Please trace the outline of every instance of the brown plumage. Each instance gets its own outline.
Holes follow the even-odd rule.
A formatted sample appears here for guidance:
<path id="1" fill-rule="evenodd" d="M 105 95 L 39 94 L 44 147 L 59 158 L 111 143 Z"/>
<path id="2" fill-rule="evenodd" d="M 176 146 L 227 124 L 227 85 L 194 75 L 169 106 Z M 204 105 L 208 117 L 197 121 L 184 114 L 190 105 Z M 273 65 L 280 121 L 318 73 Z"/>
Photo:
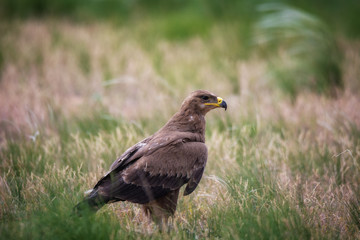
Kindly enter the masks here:
<path id="1" fill-rule="evenodd" d="M 179 191 L 182 186 L 186 184 L 184 192 L 185 196 L 193 192 L 200 181 L 203 174 L 207 159 L 207 148 L 205 144 L 205 114 L 209 111 L 218 107 L 227 108 L 226 102 L 207 91 L 199 90 L 190 94 L 184 101 L 179 111 L 158 131 L 153 135 L 136 144 L 123 153 L 110 167 L 110 171 L 103 176 L 93 188 L 88 196 L 74 208 L 78 212 L 86 207 L 96 210 L 107 203 L 119 201 L 127 201 L 144 205 L 143 209 L 148 216 L 152 217 L 155 221 L 166 219 L 175 213 Z"/>

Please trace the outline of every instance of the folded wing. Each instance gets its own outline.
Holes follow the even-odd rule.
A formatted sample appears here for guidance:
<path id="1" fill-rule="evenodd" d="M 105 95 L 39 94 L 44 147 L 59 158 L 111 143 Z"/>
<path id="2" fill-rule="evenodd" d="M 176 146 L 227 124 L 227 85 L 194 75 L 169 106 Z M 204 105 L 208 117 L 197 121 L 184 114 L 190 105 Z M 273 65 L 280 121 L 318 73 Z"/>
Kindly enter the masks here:
<path id="1" fill-rule="evenodd" d="M 105 199 L 109 199 L 109 201 L 122 201 L 126 200 L 131 202 L 143 204 L 167 194 L 172 191 L 178 189 L 185 184 L 189 183 L 184 194 L 186 195 L 194 191 L 200 180 L 206 164 L 207 156 L 207 148 L 203 142 L 197 142 L 195 138 L 190 135 L 185 137 L 182 133 L 176 138 L 175 136 L 171 137 L 146 139 L 125 152 L 122 157 L 113 164 L 110 172 L 103 177 L 96 185 L 94 189 Z"/>

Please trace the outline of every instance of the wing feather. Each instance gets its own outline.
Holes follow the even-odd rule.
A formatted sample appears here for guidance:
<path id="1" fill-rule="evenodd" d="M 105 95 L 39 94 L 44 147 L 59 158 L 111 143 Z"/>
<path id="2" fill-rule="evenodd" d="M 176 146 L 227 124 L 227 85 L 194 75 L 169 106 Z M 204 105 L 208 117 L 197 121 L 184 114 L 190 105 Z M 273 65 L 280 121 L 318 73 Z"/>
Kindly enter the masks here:
<path id="1" fill-rule="evenodd" d="M 205 168 L 205 164 L 204 166 L 196 169 L 190 179 L 190 180 L 187 185 L 184 191 L 184 196 L 191 194 L 196 188 L 200 181 L 202 177 Z"/>
<path id="2" fill-rule="evenodd" d="M 125 200 L 136 203 L 145 203 L 163 196 L 174 190 L 178 189 L 185 184 L 189 183 L 187 188 L 191 190 L 188 194 L 194 191 L 201 178 L 207 159 L 207 149 L 204 143 L 195 141 L 191 142 L 191 136 L 187 136 L 186 140 L 183 139 L 184 134 L 180 134 L 181 138 L 173 137 L 145 139 L 126 151 L 111 167 L 111 171 L 100 180 L 95 186 L 102 195 L 111 198 L 109 199 Z M 198 169 L 202 169 L 201 174 Z"/>

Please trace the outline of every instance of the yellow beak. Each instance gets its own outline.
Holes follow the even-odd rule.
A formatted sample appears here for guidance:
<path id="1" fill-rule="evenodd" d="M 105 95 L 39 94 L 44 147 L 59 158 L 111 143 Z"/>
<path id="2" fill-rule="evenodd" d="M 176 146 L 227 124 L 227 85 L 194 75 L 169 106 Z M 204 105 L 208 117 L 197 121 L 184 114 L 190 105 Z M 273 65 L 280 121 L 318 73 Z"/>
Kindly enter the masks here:
<path id="1" fill-rule="evenodd" d="M 211 105 L 213 106 L 225 108 L 225 110 L 227 109 L 227 105 L 226 103 L 222 98 L 218 97 L 217 98 L 217 103 L 205 103 L 205 105 Z"/>

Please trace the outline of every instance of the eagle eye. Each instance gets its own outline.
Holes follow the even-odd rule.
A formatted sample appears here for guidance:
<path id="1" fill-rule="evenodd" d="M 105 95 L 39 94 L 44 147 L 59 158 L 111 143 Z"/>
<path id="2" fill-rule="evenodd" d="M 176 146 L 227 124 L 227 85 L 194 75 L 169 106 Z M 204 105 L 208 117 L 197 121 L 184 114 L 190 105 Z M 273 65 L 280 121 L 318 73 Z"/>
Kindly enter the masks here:
<path id="1" fill-rule="evenodd" d="M 205 100 L 209 100 L 209 97 L 204 95 L 205 96 L 201 96 L 201 99 Z"/>

